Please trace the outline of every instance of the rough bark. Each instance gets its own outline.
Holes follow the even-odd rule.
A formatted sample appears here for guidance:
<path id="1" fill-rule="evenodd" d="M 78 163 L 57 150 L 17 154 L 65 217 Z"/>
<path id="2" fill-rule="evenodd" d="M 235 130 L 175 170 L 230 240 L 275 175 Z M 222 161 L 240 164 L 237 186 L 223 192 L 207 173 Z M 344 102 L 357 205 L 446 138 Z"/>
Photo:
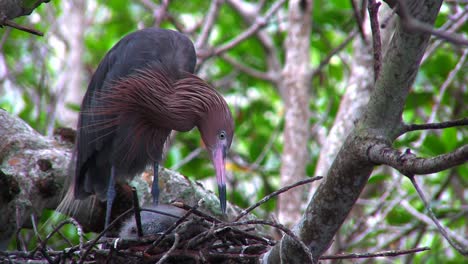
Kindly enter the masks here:
<path id="1" fill-rule="evenodd" d="M 308 153 L 307 144 L 309 137 L 309 105 L 310 97 L 309 93 L 310 85 L 310 75 L 308 74 L 309 64 L 309 56 L 311 21 L 312 1 L 302 1 L 296 0 L 289 2 L 288 36 L 285 43 L 286 53 L 286 61 L 282 74 L 283 80 L 280 85 L 283 92 L 283 96 L 285 107 L 285 123 L 283 135 L 284 139 L 281 170 L 280 171 L 281 177 L 280 181 L 282 186 L 288 185 L 306 177 L 305 169 L 308 161 Z M 280 222 L 286 225 L 291 225 L 296 223 L 300 219 L 301 213 L 299 204 L 303 204 L 305 187 L 293 189 L 289 192 L 287 196 L 280 196 L 278 200 L 278 214 Z"/>
<path id="2" fill-rule="evenodd" d="M 0 250 L 4 250 L 17 228 L 30 226 L 31 216 L 40 217 L 44 209 L 56 209 L 66 191 L 69 161 L 71 157 L 72 143 L 43 136 L 35 131 L 21 119 L 12 116 L 4 110 L 0 110 L 0 213 Z M 212 192 L 207 190 L 202 186 L 175 172 L 163 169 L 159 173 L 161 190 L 160 203 L 167 203 L 175 201 L 181 201 L 188 205 L 195 205 L 203 197 L 204 203 L 199 209 L 212 215 L 221 216 L 218 197 Z M 105 212 L 105 202 L 93 202 L 90 198 L 77 204 L 77 212 L 74 216 L 86 230 L 101 231 L 103 227 Z M 132 206 L 132 194 L 129 185 L 119 185 L 119 193 L 113 207 L 113 216 L 115 217 Z M 146 171 L 141 177 L 137 177 L 129 184 L 136 187 L 139 195 L 141 204 L 147 203 L 151 201 L 148 182 L 152 179 L 152 175 Z M 234 215 L 236 209 L 228 204 L 228 216 Z"/>
<path id="3" fill-rule="evenodd" d="M 398 21 L 395 32 L 383 60 L 382 69 L 362 119 L 352 131 L 341 148 L 326 177 L 311 200 L 299 224 L 295 226 L 294 231 L 305 244 L 309 246 L 315 260 L 326 251 L 332 242 L 333 237 L 343 223 L 365 185 L 375 165 L 369 161 L 367 154 L 368 149 L 379 143 L 390 145 L 396 138 L 401 130 L 402 122 L 401 117 L 407 96 L 417 74 L 421 60 L 430 38 L 429 34 L 408 31 L 403 24 Z M 290 237 L 284 236 L 280 243 L 273 248 L 264 258 L 270 263 L 279 263 L 281 259 L 285 263 L 305 263 L 306 256 Z M 442 3 L 442 0 L 432 0 L 420 1 L 405 1 L 412 15 L 422 22 L 432 26 Z"/>
<path id="4" fill-rule="evenodd" d="M 353 44 L 353 58 L 350 65 L 350 71 L 347 89 L 341 100 L 338 112 L 333 125 L 326 139 L 326 144 L 322 146 L 316 168 L 315 175 L 325 175 L 337 154 L 342 144 L 361 116 L 364 111 L 369 99 L 374 83 L 374 78 L 372 74 L 373 61 L 371 40 L 372 36 L 367 15 L 363 23 L 363 33 L 367 40 L 366 42 L 361 38 L 357 38 Z M 394 28 L 394 23 L 387 23 L 386 27 L 381 30 L 383 52 L 387 46 Z M 379 20 L 381 21 L 389 16 L 392 11 L 384 5 L 380 7 Z M 315 190 L 317 186 L 313 185 L 311 189 Z"/>

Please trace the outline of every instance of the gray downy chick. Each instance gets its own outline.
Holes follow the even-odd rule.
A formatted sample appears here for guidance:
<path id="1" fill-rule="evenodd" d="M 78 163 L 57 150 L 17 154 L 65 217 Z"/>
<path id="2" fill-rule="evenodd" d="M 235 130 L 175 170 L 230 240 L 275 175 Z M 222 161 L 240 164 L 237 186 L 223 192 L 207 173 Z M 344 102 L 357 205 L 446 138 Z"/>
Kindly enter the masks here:
<path id="1" fill-rule="evenodd" d="M 143 211 L 140 213 L 143 236 L 153 235 L 164 232 L 180 218 L 184 215 L 186 211 L 177 207 L 169 205 L 158 205 L 156 206 L 146 206 L 141 208 L 160 211 L 164 213 L 172 215 L 171 216 L 160 214 L 153 212 Z M 136 223 L 135 218 L 132 214 L 132 216 L 126 220 L 123 224 L 119 233 L 119 237 L 126 239 L 137 239 L 138 237 Z"/>

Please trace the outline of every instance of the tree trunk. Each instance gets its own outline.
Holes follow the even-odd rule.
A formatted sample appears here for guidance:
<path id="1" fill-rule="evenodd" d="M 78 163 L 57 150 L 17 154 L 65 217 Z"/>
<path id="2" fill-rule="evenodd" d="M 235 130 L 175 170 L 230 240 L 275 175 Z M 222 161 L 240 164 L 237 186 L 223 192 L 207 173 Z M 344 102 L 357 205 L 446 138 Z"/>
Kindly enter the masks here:
<path id="1" fill-rule="evenodd" d="M 84 64 L 83 60 L 84 46 L 84 30 L 86 26 L 86 0 L 62 1 L 63 11 L 63 16 L 60 18 L 62 26 L 58 29 L 63 33 L 61 35 L 65 38 L 67 49 L 64 59 L 64 68 L 58 82 L 58 87 L 57 118 L 62 125 L 75 128 L 77 124 L 78 113 L 67 106 L 71 104 L 80 106 L 84 91 L 85 85 L 84 78 Z"/>
<path id="2" fill-rule="evenodd" d="M 286 186 L 306 177 L 305 169 L 308 161 L 308 151 L 307 147 L 310 133 L 309 128 L 309 104 L 310 100 L 309 91 L 310 88 L 309 59 L 312 1 L 303 1 L 295 0 L 289 2 L 289 18 L 288 35 L 285 43 L 286 55 L 286 61 L 282 74 L 283 80 L 280 84 L 285 106 L 285 116 L 284 139 L 281 170 L 281 186 Z M 278 215 L 281 223 L 289 226 L 294 224 L 300 219 L 301 213 L 299 204 L 303 204 L 305 187 L 290 190 L 287 195 L 279 196 L 278 205 Z"/>
<path id="3" fill-rule="evenodd" d="M 399 20 L 394 34 L 382 62 L 382 67 L 378 78 L 366 109 L 361 120 L 349 135 L 338 153 L 326 177 L 322 182 L 310 202 L 299 224 L 295 226 L 294 231 L 302 242 L 309 247 L 315 261 L 325 252 L 333 241 L 334 236 L 348 215 L 364 187 L 375 165 L 368 155 L 374 146 L 383 144 L 391 147 L 392 142 L 400 135 L 403 127 L 402 114 L 409 91 L 415 79 L 422 58 L 429 41 L 430 35 L 426 33 L 410 31 Z M 268 263 L 306 263 L 308 256 L 289 235 L 284 237 L 265 257 Z M 442 3 L 442 0 L 422 0 L 405 1 L 412 16 L 424 23 L 432 26 Z"/>

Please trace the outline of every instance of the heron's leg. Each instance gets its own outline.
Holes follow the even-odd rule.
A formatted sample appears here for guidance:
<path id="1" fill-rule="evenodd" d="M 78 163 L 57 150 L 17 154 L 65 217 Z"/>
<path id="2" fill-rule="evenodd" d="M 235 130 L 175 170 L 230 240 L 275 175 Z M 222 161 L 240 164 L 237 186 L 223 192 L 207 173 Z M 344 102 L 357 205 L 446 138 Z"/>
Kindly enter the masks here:
<path id="1" fill-rule="evenodd" d="M 112 166 L 111 171 L 110 180 L 109 178 L 107 193 L 106 215 L 105 222 L 105 228 L 107 228 L 109 226 L 110 222 L 112 206 L 116 195 L 115 184 L 115 170 L 114 166 Z"/>
<path id="2" fill-rule="evenodd" d="M 153 180 L 151 192 L 153 199 L 153 205 L 156 206 L 158 205 L 159 201 L 159 183 L 158 185 L 159 179 L 158 175 L 159 163 L 157 162 L 155 162 L 153 167 L 154 171 L 154 175 Z"/>

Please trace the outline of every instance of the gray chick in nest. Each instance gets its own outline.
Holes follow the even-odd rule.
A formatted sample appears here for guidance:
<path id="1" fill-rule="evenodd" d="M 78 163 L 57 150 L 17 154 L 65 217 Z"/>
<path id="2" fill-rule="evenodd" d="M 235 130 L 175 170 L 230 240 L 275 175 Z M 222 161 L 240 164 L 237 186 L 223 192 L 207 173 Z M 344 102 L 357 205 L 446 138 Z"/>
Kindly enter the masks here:
<path id="1" fill-rule="evenodd" d="M 160 214 L 153 212 L 143 211 L 140 213 L 143 236 L 153 235 L 164 232 L 180 218 L 184 215 L 186 211 L 177 207 L 169 205 L 159 205 L 155 206 L 142 207 L 145 209 L 149 209 L 159 211 L 169 215 Z M 122 226 L 120 232 L 118 236 L 124 239 L 137 239 L 138 237 L 136 223 L 134 216 L 132 216 L 124 222 Z"/>

